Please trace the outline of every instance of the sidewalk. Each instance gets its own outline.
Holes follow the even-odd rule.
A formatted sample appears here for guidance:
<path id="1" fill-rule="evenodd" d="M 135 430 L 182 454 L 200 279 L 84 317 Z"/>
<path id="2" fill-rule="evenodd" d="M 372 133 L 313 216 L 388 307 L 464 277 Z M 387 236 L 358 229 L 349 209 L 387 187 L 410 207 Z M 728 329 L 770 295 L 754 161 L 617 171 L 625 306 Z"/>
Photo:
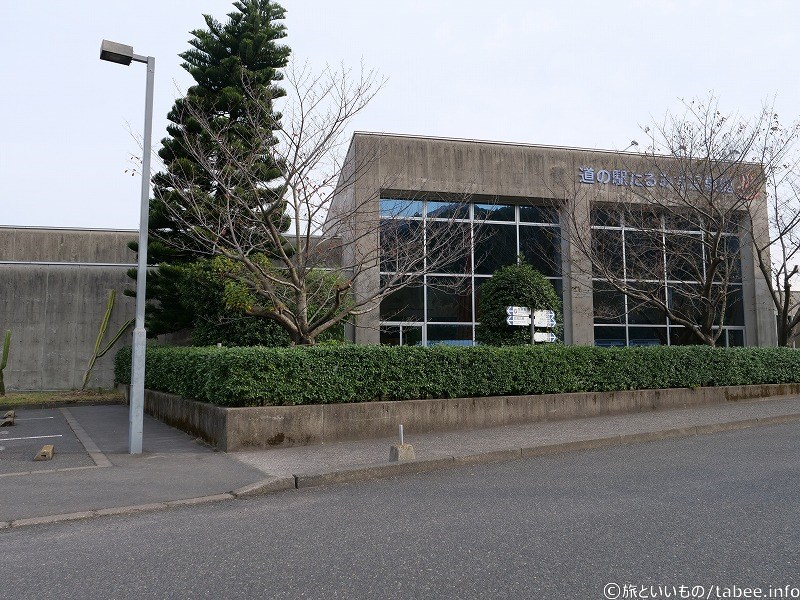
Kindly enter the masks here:
<path id="1" fill-rule="evenodd" d="M 118 405 L 17 411 L 17 425 L 0 430 L 0 529 L 98 516 L 162 509 L 172 506 L 233 499 L 247 495 L 488 462 L 510 460 L 558 452 L 580 450 L 709 433 L 756 426 L 800 421 L 800 397 L 795 396 L 683 409 L 530 424 L 487 429 L 426 434 L 405 431 L 405 441 L 413 445 L 417 460 L 405 463 L 388 463 L 389 447 L 396 439 L 368 440 L 227 454 L 218 452 L 149 416 L 145 416 L 143 455 L 127 455 L 127 407 Z M 52 461 L 32 462 L 32 458 L 43 443 L 53 443 L 57 449 Z"/>

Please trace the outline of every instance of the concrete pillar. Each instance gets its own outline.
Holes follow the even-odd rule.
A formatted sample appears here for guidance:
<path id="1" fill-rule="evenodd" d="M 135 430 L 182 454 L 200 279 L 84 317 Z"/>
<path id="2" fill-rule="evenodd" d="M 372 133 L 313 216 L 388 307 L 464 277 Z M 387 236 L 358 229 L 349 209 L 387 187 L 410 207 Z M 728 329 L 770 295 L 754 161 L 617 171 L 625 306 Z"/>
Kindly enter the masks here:
<path id="1" fill-rule="evenodd" d="M 576 197 L 567 199 L 562 208 L 562 257 L 565 343 L 575 345 L 594 345 L 593 302 L 591 268 L 591 261 L 577 249 L 576 244 L 570 242 L 576 235 L 588 240 L 591 234 L 590 225 L 590 204 L 588 196 L 580 195 Z"/>

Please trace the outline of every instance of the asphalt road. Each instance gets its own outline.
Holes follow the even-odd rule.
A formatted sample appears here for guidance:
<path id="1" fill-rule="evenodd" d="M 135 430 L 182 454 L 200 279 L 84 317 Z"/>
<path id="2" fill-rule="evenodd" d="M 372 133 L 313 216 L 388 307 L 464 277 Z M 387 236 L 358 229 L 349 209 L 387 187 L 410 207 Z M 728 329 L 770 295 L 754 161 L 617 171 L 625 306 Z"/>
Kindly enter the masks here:
<path id="1" fill-rule="evenodd" d="M 262 497 L 123 517 L 106 517 L 80 522 L 0 531 L 2 598 L 554 598 L 600 599 L 608 582 L 654 587 L 651 591 L 685 585 L 697 592 L 719 584 L 718 597 L 730 586 L 796 587 L 800 595 L 800 426 L 792 424 L 443 471 L 372 482 L 286 492 Z"/>

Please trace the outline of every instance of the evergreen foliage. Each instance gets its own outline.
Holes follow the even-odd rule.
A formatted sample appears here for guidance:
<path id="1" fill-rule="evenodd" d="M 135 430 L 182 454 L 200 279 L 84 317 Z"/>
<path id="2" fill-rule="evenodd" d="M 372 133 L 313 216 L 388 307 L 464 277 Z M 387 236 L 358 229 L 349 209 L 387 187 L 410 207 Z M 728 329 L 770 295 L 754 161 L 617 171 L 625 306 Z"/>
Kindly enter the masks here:
<path id="1" fill-rule="evenodd" d="M 168 115 L 168 135 L 158 153 L 167 171 L 153 176 L 154 198 L 150 200 L 148 262 L 159 265 L 158 270 L 148 274 L 148 299 L 147 328 L 150 336 L 198 326 L 202 329 L 222 312 L 203 313 L 211 305 L 223 307 L 219 293 L 221 286 L 206 276 L 187 294 L 186 276 L 193 271 L 183 269 L 183 265 L 192 264 L 205 254 L 170 216 L 169 206 L 181 206 L 181 192 L 171 187 L 175 179 L 169 174 L 179 172 L 207 197 L 209 204 L 222 201 L 222 190 L 217 187 L 218 174 L 235 172 L 236 157 L 216 152 L 212 133 L 201 122 L 212 123 L 227 135 L 226 144 L 244 155 L 270 138 L 280 115 L 273 112 L 274 119 L 256 123 L 250 123 L 247 103 L 254 97 L 271 109 L 271 100 L 283 96 L 285 92 L 276 84 L 283 77 L 278 70 L 287 64 L 290 49 L 277 42 L 286 35 L 285 26 L 277 21 L 284 19 L 284 9 L 273 0 L 242 0 L 233 4 L 236 10 L 228 14 L 228 20 L 222 24 L 209 15 L 204 15 L 207 28 L 193 31 L 189 50 L 181 54 L 183 66 L 197 82 L 187 91 L 186 96 L 177 100 Z M 256 206 L 283 193 L 268 186 L 281 172 L 268 156 L 262 155 L 257 175 L 263 185 L 247 200 Z M 277 225 L 282 232 L 288 228 L 289 218 L 279 213 Z M 268 324 L 251 325 L 270 339 Z M 196 159 L 199 150 L 215 159 L 201 163 Z M 231 315 L 235 320 L 251 319 L 240 315 Z M 247 174 L 252 181 L 252 170 Z"/>
<path id="2" fill-rule="evenodd" d="M 562 324 L 561 303 L 557 293 L 550 282 L 528 263 L 522 261 L 517 264 L 505 266 L 495 271 L 491 279 L 481 285 L 477 309 L 479 324 L 476 329 L 476 339 L 480 344 L 497 345 L 522 345 L 531 343 L 530 328 L 518 326 L 509 326 L 506 321 L 506 306 L 519 306 L 528 307 L 534 310 L 554 310 L 557 323 Z"/>
<path id="3" fill-rule="evenodd" d="M 285 331 L 275 322 L 247 316 L 239 306 L 232 306 L 227 298 L 226 289 L 227 283 L 222 274 L 224 261 L 220 259 L 203 259 L 190 263 L 171 268 L 176 272 L 177 289 L 180 302 L 192 307 L 194 314 L 191 335 L 191 343 L 198 346 L 215 345 L 220 343 L 224 346 L 287 346 L 290 341 Z"/>
<path id="4" fill-rule="evenodd" d="M 460 398 L 580 392 L 794 383 L 800 381 L 800 351 L 784 348 L 712 348 L 705 346 L 678 346 L 611 348 L 545 344 L 533 346 L 503 347 L 482 346 L 468 347 L 437 346 L 433 347 L 354 345 L 280 348 L 148 347 L 146 361 L 146 388 L 222 405 L 239 406 L 315 404 L 434 398 Z M 121 384 L 130 382 L 130 347 L 121 349 L 115 360 L 115 377 Z"/>

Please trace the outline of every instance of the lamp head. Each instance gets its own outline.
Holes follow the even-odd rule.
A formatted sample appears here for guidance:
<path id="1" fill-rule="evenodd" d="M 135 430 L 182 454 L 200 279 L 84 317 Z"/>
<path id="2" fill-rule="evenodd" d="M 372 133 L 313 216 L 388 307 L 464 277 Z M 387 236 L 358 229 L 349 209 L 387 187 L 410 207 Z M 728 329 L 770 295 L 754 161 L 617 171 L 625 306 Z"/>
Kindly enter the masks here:
<path id="1" fill-rule="evenodd" d="M 106 40 L 102 40 L 101 47 L 100 59 L 118 64 L 129 65 L 132 61 L 134 55 L 132 46 L 122 44 Z"/>

